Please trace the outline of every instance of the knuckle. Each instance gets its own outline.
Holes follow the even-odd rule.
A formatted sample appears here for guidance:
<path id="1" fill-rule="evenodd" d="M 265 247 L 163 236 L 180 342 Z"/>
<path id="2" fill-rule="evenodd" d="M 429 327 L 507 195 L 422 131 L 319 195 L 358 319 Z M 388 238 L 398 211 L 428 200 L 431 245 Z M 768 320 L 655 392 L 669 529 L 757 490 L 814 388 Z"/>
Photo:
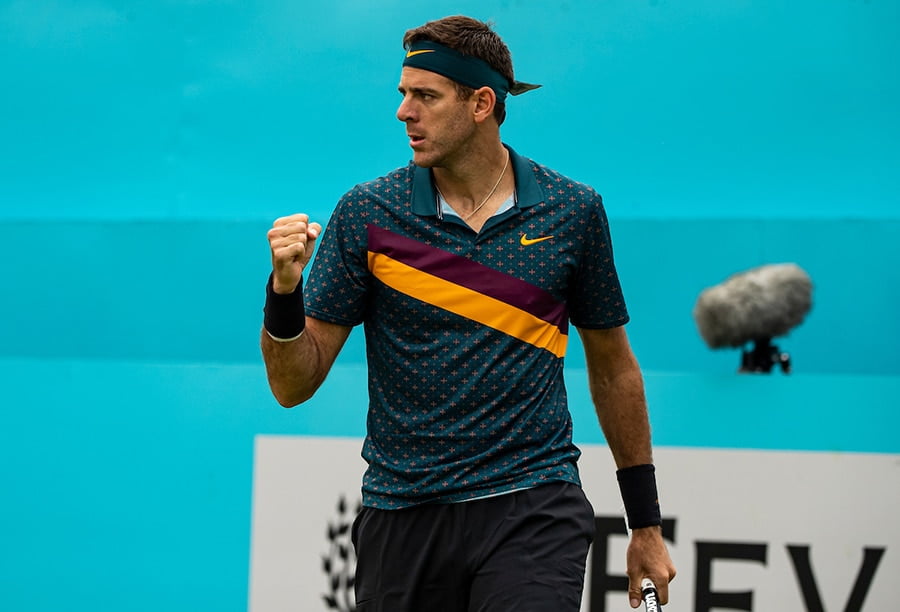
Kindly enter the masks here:
<path id="1" fill-rule="evenodd" d="M 304 214 L 293 214 L 291 215 L 283 216 L 276 219 L 273 223 L 273 228 L 282 227 L 293 223 L 300 222 L 305 222 L 308 218 L 308 216 Z"/>

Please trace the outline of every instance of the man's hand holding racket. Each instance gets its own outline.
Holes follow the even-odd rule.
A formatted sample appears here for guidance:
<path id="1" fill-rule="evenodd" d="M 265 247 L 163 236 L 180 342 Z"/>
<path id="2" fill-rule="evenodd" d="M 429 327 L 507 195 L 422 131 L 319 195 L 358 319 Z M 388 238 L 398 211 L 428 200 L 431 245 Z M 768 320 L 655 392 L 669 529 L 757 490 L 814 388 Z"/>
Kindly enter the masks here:
<path id="1" fill-rule="evenodd" d="M 627 553 L 627 572 L 629 580 L 629 600 L 632 608 L 638 608 L 643 601 L 646 605 L 646 612 L 658 612 L 661 606 L 668 603 L 668 584 L 675 577 L 676 571 L 665 544 L 659 527 L 647 527 L 632 530 Z M 641 584 L 646 580 L 654 587 L 652 591 L 648 591 L 646 597 L 644 592 L 646 584 Z M 650 597 L 651 592 L 655 597 Z M 655 609 L 650 605 L 656 605 Z"/>
<path id="2" fill-rule="evenodd" d="M 661 608 L 661 604 L 659 602 L 658 592 L 653 581 L 648 578 L 644 578 L 641 583 L 642 600 L 643 600 L 645 607 L 645 612 L 660 612 Z"/>

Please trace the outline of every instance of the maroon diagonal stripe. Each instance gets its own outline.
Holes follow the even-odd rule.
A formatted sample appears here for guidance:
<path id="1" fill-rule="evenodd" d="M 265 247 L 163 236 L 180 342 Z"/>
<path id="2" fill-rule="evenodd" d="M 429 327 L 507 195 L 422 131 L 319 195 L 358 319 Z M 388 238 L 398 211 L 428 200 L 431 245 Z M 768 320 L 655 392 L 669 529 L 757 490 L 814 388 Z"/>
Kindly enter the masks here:
<path id="1" fill-rule="evenodd" d="M 416 269 L 506 303 L 556 326 L 565 334 L 568 329 L 568 314 L 565 304 L 552 296 L 549 292 L 515 277 L 463 257 L 370 224 L 366 227 L 368 231 L 368 251 L 382 254 Z"/>

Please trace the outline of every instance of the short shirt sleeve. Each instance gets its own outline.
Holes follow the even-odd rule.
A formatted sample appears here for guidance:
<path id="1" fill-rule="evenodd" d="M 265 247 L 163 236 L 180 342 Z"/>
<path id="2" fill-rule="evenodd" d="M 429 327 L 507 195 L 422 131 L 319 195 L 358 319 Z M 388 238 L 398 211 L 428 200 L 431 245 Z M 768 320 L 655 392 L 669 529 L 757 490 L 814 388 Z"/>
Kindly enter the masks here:
<path id="1" fill-rule="evenodd" d="M 324 231 L 312 264 L 304 292 L 306 312 L 309 316 L 332 323 L 353 327 L 363 321 L 367 305 L 367 297 L 370 278 L 367 261 L 364 200 L 354 190 L 345 195 L 339 202 Z"/>
<path id="2" fill-rule="evenodd" d="M 580 262 L 568 301 L 570 319 L 575 326 L 590 329 L 603 329 L 621 326 L 628 322 L 629 318 L 614 261 L 612 244 L 607 217 L 602 202 L 601 196 L 594 191 L 590 190 L 589 214 Z"/>

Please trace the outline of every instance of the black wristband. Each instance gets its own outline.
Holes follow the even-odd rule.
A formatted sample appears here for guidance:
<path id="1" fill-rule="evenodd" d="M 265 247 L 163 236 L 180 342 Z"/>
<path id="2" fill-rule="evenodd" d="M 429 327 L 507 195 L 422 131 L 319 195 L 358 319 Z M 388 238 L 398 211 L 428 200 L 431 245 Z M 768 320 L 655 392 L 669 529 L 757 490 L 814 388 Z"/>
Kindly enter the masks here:
<path id="1" fill-rule="evenodd" d="M 285 341 L 295 339 L 302 333 L 305 327 L 305 315 L 304 300 L 302 290 L 302 280 L 291 294 L 276 294 L 273 287 L 273 278 L 271 274 L 266 287 L 266 300 L 264 310 L 264 328 L 273 339 Z"/>
<path id="2" fill-rule="evenodd" d="M 651 464 L 644 464 L 621 469 L 616 472 L 620 490 L 625 507 L 629 529 L 634 529 L 651 526 L 662 525 L 655 474 L 655 467 Z"/>

